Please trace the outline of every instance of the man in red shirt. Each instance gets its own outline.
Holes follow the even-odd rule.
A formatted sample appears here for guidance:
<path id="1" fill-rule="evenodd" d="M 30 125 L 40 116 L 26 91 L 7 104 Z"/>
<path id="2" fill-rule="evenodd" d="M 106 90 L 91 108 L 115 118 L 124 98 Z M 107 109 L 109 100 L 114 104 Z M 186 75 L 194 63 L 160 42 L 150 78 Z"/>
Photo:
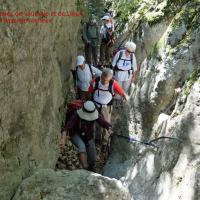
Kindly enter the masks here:
<path id="1" fill-rule="evenodd" d="M 107 68 L 105 68 L 102 73 L 101 77 L 98 77 L 91 82 L 90 84 L 89 91 L 92 95 L 92 99 L 99 111 L 107 122 L 111 122 L 112 105 L 113 97 L 117 94 L 118 94 L 123 97 L 126 101 L 130 98 L 129 97 L 124 91 L 117 81 L 112 79 L 113 77 L 113 72 L 111 69 Z M 106 148 L 109 137 L 109 133 L 104 129 L 103 134 L 103 143 L 102 150 L 103 152 Z"/>

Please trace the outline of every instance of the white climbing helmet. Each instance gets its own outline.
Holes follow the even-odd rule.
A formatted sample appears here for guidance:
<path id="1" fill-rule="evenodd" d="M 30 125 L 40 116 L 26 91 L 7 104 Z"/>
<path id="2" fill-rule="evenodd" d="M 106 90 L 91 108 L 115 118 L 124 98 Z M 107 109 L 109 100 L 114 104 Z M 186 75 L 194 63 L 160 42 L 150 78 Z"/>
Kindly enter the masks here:
<path id="1" fill-rule="evenodd" d="M 85 60 L 84 56 L 80 55 L 78 56 L 77 57 L 76 62 L 76 66 L 83 65 L 85 61 Z"/>
<path id="2" fill-rule="evenodd" d="M 125 47 L 128 51 L 133 53 L 134 51 L 135 53 L 136 48 L 136 44 L 134 42 L 130 41 L 128 41 L 127 43 L 126 41 Z"/>
<path id="3" fill-rule="evenodd" d="M 101 20 L 110 20 L 110 17 L 106 15 L 102 17 Z"/>

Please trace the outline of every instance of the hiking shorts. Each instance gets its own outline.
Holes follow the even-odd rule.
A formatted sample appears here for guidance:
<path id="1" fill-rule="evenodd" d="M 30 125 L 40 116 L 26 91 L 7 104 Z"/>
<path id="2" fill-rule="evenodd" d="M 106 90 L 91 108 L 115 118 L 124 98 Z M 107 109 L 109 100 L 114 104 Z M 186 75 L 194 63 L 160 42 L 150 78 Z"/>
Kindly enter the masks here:
<path id="1" fill-rule="evenodd" d="M 79 134 L 75 134 L 71 136 L 71 142 L 77 147 L 78 153 L 85 153 L 83 152 L 87 153 L 88 159 L 91 163 L 96 161 L 96 156 L 95 141 L 94 139 L 89 140 L 87 146 L 85 143 L 82 139 Z"/>

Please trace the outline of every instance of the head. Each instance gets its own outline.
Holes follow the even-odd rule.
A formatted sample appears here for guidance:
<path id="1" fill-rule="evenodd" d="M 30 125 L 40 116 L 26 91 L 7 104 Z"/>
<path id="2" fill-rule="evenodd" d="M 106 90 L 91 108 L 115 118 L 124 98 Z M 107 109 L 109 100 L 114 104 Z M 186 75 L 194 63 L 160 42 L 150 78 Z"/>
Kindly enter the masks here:
<path id="1" fill-rule="evenodd" d="M 80 55 L 78 56 L 77 57 L 76 62 L 76 66 L 78 66 L 82 69 L 86 68 L 85 67 L 85 60 L 84 56 Z"/>
<path id="2" fill-rule="evenodd" d="M 95 25 L 97 22 L 94 16 L 93 15 L 89 18 L 89 22 L 91 25 Z"/>
<path id="3" fill-rule="evenodd" d="M 98 119 L 98 112 L 93 102 L 91 101 L 86 101 L 83 105 L 83 107 L 77 111 L 78 116 L 82 119 L 88 121 L 93 121 L 97 119 Z"/>
<path id="4" fill-rule="evenodd" d="M 113 76 L 113 70 L 112 70 L 108 68 L 104 68 L 106 69 L 103 69 L 101 76 L 101 83 L 104 85 L 110 84 L 109 83 Z"/>
<path id="5" fill-rule="evenodd" d="M 126 52 L 130 54 L 135 52 L 136 48 L 136 44 L 134 42 L 130 41 L 126 43 L 125 46 Z"/>
<path id="6" fill-rule="evenodd" d="M 111 23 L 110 22 L 105 24 L 108 29 L 108 31 L 112 31 L 113 28 Z"/>
<path id="7" fill-rule="evenodd" d="M 105 16 L 102 17 L 101 19 L 102 19 L 104 24 L 108 24 L 110 21 L 110 17 L 105 15 Z"/>

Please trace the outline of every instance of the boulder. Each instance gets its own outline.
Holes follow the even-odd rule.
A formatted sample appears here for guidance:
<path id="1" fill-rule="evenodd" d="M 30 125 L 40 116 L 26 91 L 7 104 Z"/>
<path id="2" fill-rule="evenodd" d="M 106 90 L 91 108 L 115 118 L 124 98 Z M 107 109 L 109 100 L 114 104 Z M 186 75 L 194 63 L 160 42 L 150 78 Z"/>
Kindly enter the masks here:
<path id="1" fill-rule="evenodd" d="M 32 176 L 23 181 L 15 195 L 13 200 L 41 200 L 39 199 L 48 200 L 87 200 L 120 200 L 131 200 L 129 193 L 123 186 L 121 182 L 116 180 L 101 176 L 101 175 L 82 170 L 67 171 L 67 170 L 56 171 L 45 169 L 47 170 L 41 170 L 37 172 Z"/>

